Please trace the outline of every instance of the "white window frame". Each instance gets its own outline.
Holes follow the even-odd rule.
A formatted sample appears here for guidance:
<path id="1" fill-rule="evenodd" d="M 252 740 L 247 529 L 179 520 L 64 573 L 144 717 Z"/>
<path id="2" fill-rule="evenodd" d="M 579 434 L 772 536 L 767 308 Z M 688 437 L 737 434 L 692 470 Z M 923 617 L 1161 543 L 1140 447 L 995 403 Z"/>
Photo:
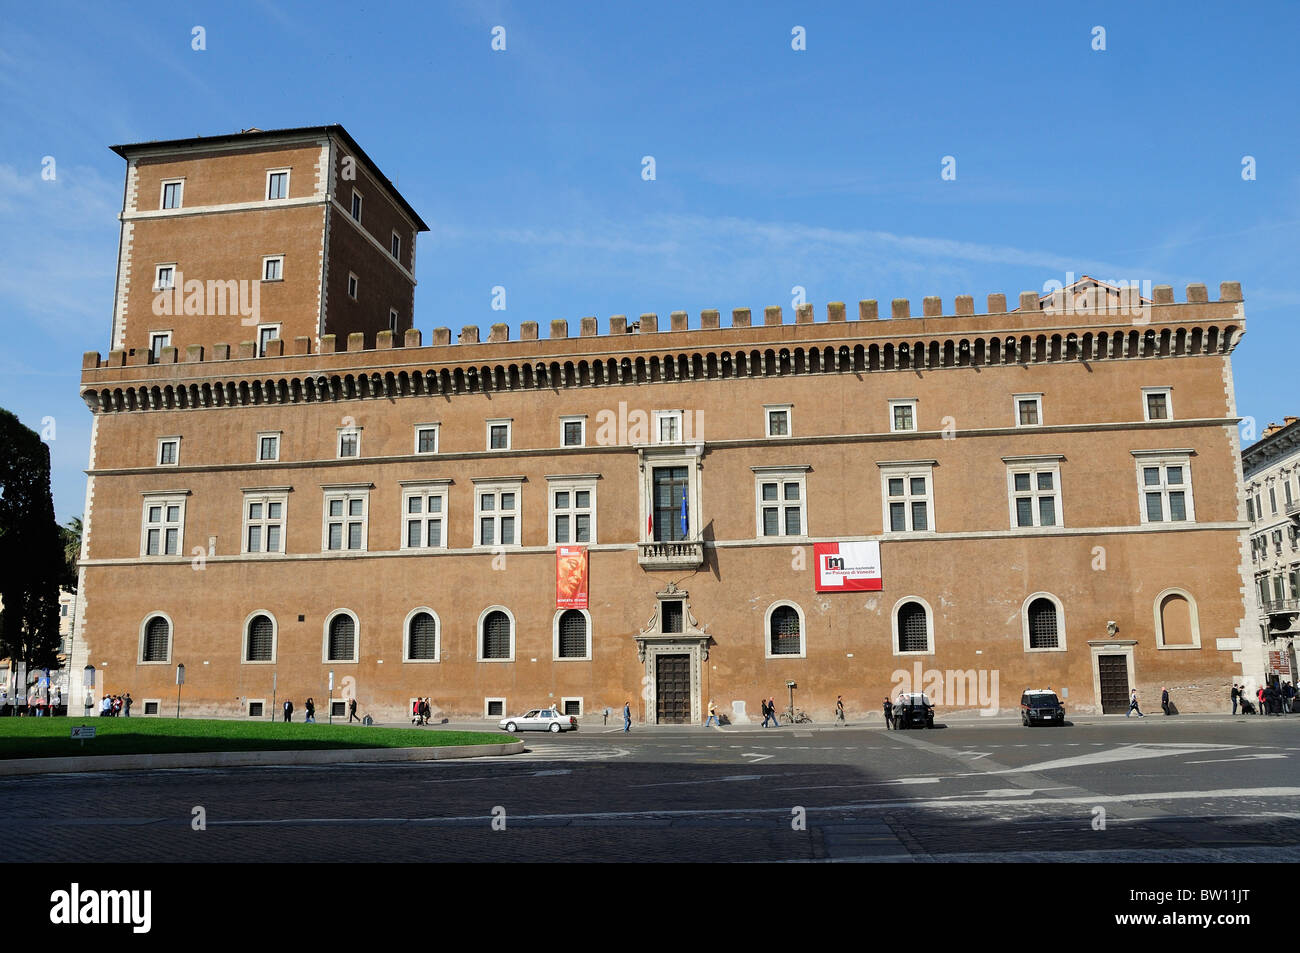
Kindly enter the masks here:
<path id="1" fill-rule="evenodd" d="M 394 229 L 391 234 L 390 245 L 390 253 L 396 261 L 401 262 L 401 247 L 402 237 L 400 233 Z"/>
<path id="2" fill-rule="evenodd" d="M 266 324 L 258 325 L 257 352 L 257 357 L 262 357 L 266 356 L 266 348 L 271 340 L 281 340 L 281 324 L 277 323 L 275 324 Z M 274 332 L 268 336 L 267 332 Z"/>
<path id="3" fill-rule="evenodd" d="M 282 431 L 268 431 L 258 433 L 256 438 L 254 460 L 260 463 L 279 462 L 282 438 Z M 263 439 L 274 438 L 274 455 L 270 457 L 262 457 L 262 447 Z"/>
<path id="4" fill-rule="evenodd" d="M 1157 387 L 1142 387 L 1142 399 L 1143 421 L 1154 421 L 1158 422 L 1162 420 L 1171 421 L 1175 419 L 1172 403 L 1172 387 L 1166 386 Z M 1167 416 L 1163 418 L 1150 418 L 1149 413 L 1148 397 L 1162 393 L 1165 397 L 1165 407 Z"/>
<path id="5" fill-rule="evenodd" d="M 917 595 L 908 595 L 899 599 L 894 605 L 890 612 L 892 635 L 892 654 L 896 656 L 930 656 L 936 654 L 936 634 L 934 626 L 934 612 L 928 601 Z M 927 651 L 900 651 L 899 611 L 903 605 L 910 602 L 916 602 L 925 609 L 928 644 Z"/>
<path id="6" fill-rule="evenodd" d="M 560 417 L 560 448 L 585 447 L 587 434 L 587 415 L 568 415 Z M 580 427 L 580 433 L 579 442 L 575 444 L 569 444 L 565 442 L 566 434 L 566 425 L 571 423 L 578 423 Z"/>
<path id="7" fill-rule="evenodd" d="M 361 459 L 361 446 L 362 428 L 358 426 L 337 427 L 336 450 L 336 459 L 344 460 Z M 346 436 L 356 436 L 356 454 L 343 455 L 343 441 Z"/>
<path id="8" fill-rule="evenodd" d="M 1013 394 L 1013 426 L 1017 428 L 1030 428 L 1044 426 L 1042 394 L 1038 393 Z M 1035 405 L 1035 415 L 1038 420 L 1034 423 L 1022 423 L 1020 419 L 1021 402 L 1032 401 Z"/>
<path id="9" fill-rule="evenodd" d="M 155 278 L 152 291 L 157 292 L 175 289 L 175 280 L 177 269 L 177 262 L 170 263 L 160 263 L 155 265 Z M 162 274 L 165 270 L 169 272 L 168 284 L 164 285 L 162 282 Z"/>
<path id="10" fill-rule="evenodd" d="M 589 546 L 596 545 L 598 541 L 597 522 L 597 508 L 598 504 L 597 489 L 598 475 L 592 474 L 547 476 L 548 529 L 548 546 L 553 548 L 558 545 L 579 546 Z M 556 517 L 560 515 L 572 516 L 587 512 L 590 516 L 590 541 L 581 542 L 571 539 L 565 542 L 560 542 L 557 537 L 556 526 Z M 573 494 L 579 491 L 590 492 L 590 506 L 582 508 L 576 506 L 576 499 L 571 496 L 570 506 L 563 510 L 556 510 L 555 495 L 557 491 Z M 570 536 L 576 536 L 576 521 L 572 521 L 570 528 Z"/>
<path id="11" fill-rule="evenodd" d="M 389 308 L 389 331 L 396 335 L 400 320 L 400 315 L 396 308 Z"/>
<path id="12" fill-rule="evenodd" d="M 489 452 L 498 451 L 508 451 L 513 449 L 513 418 L 497 418 L 485 420 L 485 449 Z M 496 448 L 492 447 L 492 430 L 494 426 L 504 426 L 506 431 L 506 443 L 504 447 Z"/>
<path id="13" fill-rule="evenodd" d="M 484 609 L 479 615 L 475 630 L 476 648 L 476 658 L 477 662 L 496 663 L 511 663 L 515 662 L 517 635 L 517 624 L 513 613 L 506 607 L 502 605 L 491 605 Z M 502 611 L 510 621 L 510 648 L 508 658 L 484 658 L 483 653 L 484 634 L 483 625 L 488 615 L 495 611 Z"/>
<path id="14" fill-rule="evenodd" d="M 405 617 L 402 628 L 402 663 L 419 664 L 434 664 L 441 662 L 441 652 L 443 641 L 443 627 L 439 614 L 429 606 L 419 606 L 411 610 Z M 434 619 L 436 632 L 434 657 L 430 659 L 415 659 L 410 657 L 409 652 L 410 625 L 415 616 L 420 613 L 428 613 Z"/>
<path id="15" fill-rule="evenodd" d="M 278 654 L 278 621 L 274 613 L 265 609 L 257 609 L 247 615 L 243 622 L 241 630 L 240 663 L 248 665 L 276 665 Z M 259 615 L 265 615 L 270 619 L 272 626 L 272 641 L 271 658 L 267 660 L 251 660 L 247 658 L 249 627 L 252 620 Z"/>
<path id="16" fill-rule="evenodd" d="M 161 360 L 162 351 L 166 348 L 171 346 L 172 330 L 161 330 L 149 332 L 150 345 L 149 347 L 151 358 L 155 363 Z M 161 345 L 157 344 L 159 339 L 163 339 Z"/>
<path id="17" fill-rule="evenodd" d="M 558 712 L 561 717 L 566 717 L 567 714 L 565 710 L 567 703 L 576 701 L 578 704 L 578 714 L 571 717 L 581 718 L 585 716 L 585 708 L 583 696 L 561 696 Z"/>
<path id="18" fill-rule="evenodd" d="M 347 282 L 347 293 L 349 298 L 355 301 L 359 299 L 359 281 L 358 277 L 355 273 L 349 272 Z"/>
<path id="19" fill-rule="evenodd" d="M 918 400 L 914 398 L 907 398 L 903 399 L 888 399 L 889 433 L 914 433 L 919 431 L 918 416 Z M 911 411 L 911 428 L 896 428 L 895 423 L 895 408 L 901 406 L 909 407 Z"/>
<path id="20" fill-rule="evenodd" d="M 362 223 L 363 212 L 364 196 L 357 188 L 353 187 L 349 209 L 349 216 L 358 224 Z"/>
<path id="21" fill-rule="evenodd" d="M 322 526 L 321 552 L 325 553 L 338 554 L 360 553 L 368 551 L 368 519 L 370 484 L 360 485 L 336 486 L 323 487 Z M 361 524 L 361 545 L 359 549 L 348 548 L 348 524 L 359 520 Z M 329 545 L 329 531 L 331 522 L 341 523 L 341 546 L 337 549 L 331 549 Z M 342 516 L 331 517 L 329 504 L 333 500 L 343 500 Z M 359 517 L 350 515 L 350 501 L 359 498 L 362 502 L 362 510 Z"/>
<path id="22" fill-rule="evenodd" d="M 756 540 L 785 540 L 806 538 L 808 533 L 807 492 L 806 481 L 808 466 L 791 467 L 750 467 L 755 476 L 755 492 Z M 784 485 L 788 483 L 798 483 L 800 496 L 798 506 L 800 521 L 800 532 L 796 534 L 785 534 L 785 510 L 791 505 L 784 497 Z M 769 535 L 764 533 L 764 510 L 773 506 L 778 509 L 778 534 Z M 762 496 L 764 483 L 775 483 L 778 488 L 778 499 L 774 501 L 765 501 Z"/>
<path id="23" fill-rule="evenodd" d="M 414 435 L 413 454 L 430 456 L 439 453 L 440 443 L 440 422 L 419 423 L 414 426 Z M 433 432 L 434 450 L 420 451 L 420 440 L 421 432 L 430 430 Z"/>
<path id="24" fill-rule="evenodd" d="M 589 610 L 585 609 L 569 609 L 556 609 L 553 616 L 553 631 L 552 658 L 557 662 L 576 662 L 591 661 L 594 639 L 592 621 Z M 586 652 L 582 657 L 566 656 L 560 656 L 560 649 L 559 622 L 564 613 L 570 611 L 576 611 L 582 614 L 586 621 Z"/>
<path id="25" fill-rule="evenodd" d="M 507 699 L 504 697 L 484 697 L 484 719 L 495 718 L 505 719 L 509 717 L 507 705 Z M 501 715 L 490 715 L 490 706 L 494 703 L 500 703 L 501 707 Z"/>
<path id="26" fill-rule="evenodd" d="M 179 451 L 182 438 L 178 435 L 167 436 L 159 437 L 157 441 L 157 451 L 155 457 L 155 466 L 161 466 L 171 467 L 179 465 Z M 163 456 L 164 444 L 174 444 L 173 460 L 169 463 L 163 462 Z"/>
<path id="27" fill-rule="evenodd" d="M 156 493 L 145 493 L 142 511 L 140 543 L 140 557 L 149 559 L 181 558 L 185 556 L 184 534 L 187 491 L 163 491 Z M 148 536 L 151 526 L 159 531 L 160 551 L 154 554 L 148 553 Z M 166 553 L 166 533 L 169 528 L 177 528 L 176 552 Z M 151 525 L 148 519 L 150 507 L 162 506 L 161 522 Z M 172 521 L 167 519 L 167 508 L 174 505 L 179 507 L 178 520 Z"/>
<path id="28" fill-rule="evenodd" d="M 288 488 L 260 488 L 244 490 L 241 514 L 241 555 L 264 556 L 282 555 L 286 552 L 285 541 L 287 533 L 287 504 L 289 493 Z M 261 527 L 261 548 L 256 550 L 250 549 L 248 541 L 249 528 L 255 525 Z M 279 547 L 273 550 L 265 547 L 269 536 L 267 529 L 274 524 L 279 526 Z M 263 504 L 263 516 L 254 519 L 249 512 L 249 506 L 257 503 Z M 270 517 L 270 506 L 273 502 L 281 505 L 281 515 L 278 519 Z"/>
<path id="29" fill-rule="evenodd" d="M 685 467 L 687 474 L 687 502 L 690 520 L 686 542 L 700 541 L 702 526 L 707 523 L 702 506 L 702 484 L 701 463 L 704 447 L 702 441 L 659 447 L 648 446 L 637 449 L 640 474 L 640 494 L 638 520 L 638 540 L 643 543 L 655 542 L 653 533 L 647 531 L 647 523 L 654 510 L 654 471 L 661 468 Z"/>
<path id="30" fill-rule="evenodd" d="M 1052 529 L 1064 527 L 1061 479 L 1059 461 L 1063 458 L 1058 455 L 1037 457 L 1008 457 L 1003 459 L 1007 466 L 1006 482 L 1009 508 L 1009 527 L 1014 531 L 1025 531 L 1044 528 Z M 1031 509 L 1032 523 L 1027 526 L 1021 526 L 1018 521 L 1017 498 L 1027 494 L 1033 499 Z M 1055 521 L 1049 528 L 1041 525 L 1041 512 L 1038 502 L 1040 498 L 1049 495 L 1053 498 Z M 1038 473 L 1051 473 L 1053 487 L 1050 492 L 1038 489 Z M 1016 474 L 1028 474 L 1030 478 L 1030 490 L 1018 492 L 1015 487 Z"/>
<path id="31" fill-rule="evenodd" d="M 1185 589 L 1178 587 L 1170 587 L 1162 591 L 1156 596 L 1153 605 L 1155 631 L 1158 650 L 1199 650 L 1201 646 L 1201 635 L 1199 623 L 1199 611 L 1196 599 Z M 1161 603 L 1170 595 L 1179 595 L 1187 601 L 1189 608 L 1189 621 L 1193 642 L 1186 645 L 1170 645 L 1165 643 L 1165 635 L 1161 610 Z"/>
<path id="32" fill-rule="evenodd" d="M 790 600 L 779 600 L 769 605 L 764 615 L 762 637 L 763 641 L 765 658 L 770 660 L 803 659 L 807 658 L 807 633 L 805 613 L 799 604 Z M 772 615 L 780 607 L 788 607 L 794 609 L 798 617 L 800 630 L 799 634 L 800 644 L 798 653 L 777 654 L 772 652 L 770 627 Z"/>
<path id="33" fill-rule="evenodd" d="M 349 608 L 338 608 L 329 613 L 324 620 L 323 631 L 321 661 L 325 664 L 354 664 L 358 662 L 360 657 L 361 628 L 357 614 Z M 333 620 L 340 615 L 352 617 L 354 629 L 354 653 L 352 659 L 330 659 L 329 654 L 329 641 L 330 627 Z M 330 709 L 326 708 L 327 715 Z"/>
<path id="34" fill-rule="evenodd" d="M 793 433 L 792 418 L 793 404 L 763 404 L 764 420 L 764 437 L 774 439 L 785 439 L 790 437 Z M 772 422 L 771 417 L 773 413 L 785 413 L 786 434 L 777 434 L 772 432 Z"/>
<path id="35" fill-rule="evenodd" d="M 139 700 L 140 710 L 140 717 L 161 717 L 161 698 L 143 698 Z M 153 704 L 155 709 L 153 714 L 148 714 L 148 705 Z"/>
<path id="36" fill-rule="evenodd" d="M 933 472 L 936 461 L 906 461 L 897 463 L 879 464 L 881 474 L 882 522 L 882 534 L 889 536 L 914 535 L 922 533 L 931 534 L 937 532 L 937 524 Z M 904 480 L 904 493 L 900 500 L 904 504 L 906 529 L 896 530 L 891 529 L 889 483 L 891 478 Z M 922 499 L 926 502 L 928 527 L 924 530 L 913 530 L 912 504 Z M 923 498 L 913 495 L 911 485 L 912 478 L 925 478 L 925 491 Z"/>
<path id="37" fill-rule="evenodd" d="M 245 717 L 249 718 L 266 719 L 268 714 L 266 706 L 266 698 L 245 698 Z M 253 715 L 250 708 L 255 704 L 259 704 L 263 707 L 260 715 Z M 248 664 L 264 664 L 262 663 L 245 663 Z"/>
<path id="38" fill-rule="evenodd" d="M 401 539 L 400 550 L 409 551 L 446 550 L 448 546 L 448 508 L 450 479 L 413 482 L 402 481 L 400 527 Z M 440 521 L 440 542 L 436 545 L 410 546 L 409 541 L 409 529 L 408 524 L 414 514 L 409 513 L 409 500 L 417 497 L 422 499 L 421 512 L 418 516 L 421 523 L 421 539 L 427 541 L 428 499 L 437 496 L 440 500 L 440 508 L 437 517 Z"/>
<path id="39" fill-rule="evenodd" d="M 1139 492 L 1140 525 L 1185 525 L 1196 523 L 1193 494 L 1193 479 L 1191 467 L 1192 450 L 1163 450 L 1159 451 L 1131 451 L 1136 463 L 1136 474 Z M 1170 519 L 1169 495 L 1170 489 L 1167 483 L 1167 466 L 1180 466 L 1184 473 L 1184 483 L 1175 486 L 1184 492 L 1186 516 L 1184 520 L 1175 521 Z M 1158 521 L 1148 520 L 1146 495 L 1157 491 L 1162 496 L 1162 519 Z M 1153 487 L 1145 484 L 1143 470 L 1148 467 L 1159 467 L 1161 481 Z"/>
<path id="40" fill-rule="evenodd" d="M 262 283 L 269 283 L 282 282 L 284 279 L 284 266 L 285 256 L 282 254 L 263 256 L 263 263 L 261 279 Z M 268 267 L 274 261 L 278 266 L 278 277 L 267 277 Z"/>
<path id="41" fill-rule="evenodd" d="M 137 665 L 167 665 L 171 664 L 174 649 L 175 631 L 175 625 L 169 614 L 163 611 L 154 610 L 147 613 L 140 623 L 138 636 Z M 168 624 L 168 634 L 166 658 L 159 661 L 144 661 L 145 634 L 148 622 L 157 617 L 162 617 Z M 140 709 L 143 713 L 143 702 Z"/>
<path id="42" fill-rule="evenodd" d="M 264 195 L 266 201 L 287 201 L 291 194 L 291 168 L 267 169 L 266 176 Z M 285 177 L 285 193 L 283 197 L 272 198 L 271 193 L 271 184 L 272 176 L 283 174 Z"/>
<path id="43" fill-rule="evenodd" d="M 652 444 L 675 446 L 684 443 L 683 425 L 684 417 L 684 410 L 657 410 L 652 412 Z M 662 423 L 665 419 L 675 421 L 676 439 L 662 439 Z"/>
<path id="44" fill-rule="evenodd" d="M 1058 597 L 1050 592 L 1040 591 L 1030 595 L 1023 601 L 1021 612 L 1023 647 L 1024 652 L 1033 654 L 1046 653 L 1065 652 L 1067 647 L 1065 615 L 1063 605 Z M 1054 604 L 1056 612 L 1058 646 L 1049 648 L 1031 648 L 1029 612 L 1030 605 L 1039 599 L 1046 599 Z"/>
<path id="45" fill-rule="evenodd" d="M 163 179 L 160 184 L 160 191 L 159 210 L 179 209 L 184 207 L 184 192 L 185 178 L 177 178 Z M 180 186 L 177 194 L 178 200 L 176 205 L 170 207 L 165 205 L 165 200 L 167 188 L 172 185 Z"/>
<path id="46" fill-rule="evenodd" d="M 501 548 L 517 549 L 522 547 L 522 477 L 504 480 L 488 479 L 484 480 L 474 479 L 474 522 L 473 533 L 474 547 L 489 550 Z M 483 494 L 490 494 L 498 496 L 503 493 L 513 493 L 515 497 L 515 508 L 511 511 L 501 511 L 495 504 L 492 510 L 482 510 L 481 505 Z M 514 517 L 514 542 L 503 544 L 500 540 L 501 535 L 500 522 L 503 512 Z M 486 517 L 494 520 L 494 542 L 486 544 L 482 542 L 481 521 Z"/>

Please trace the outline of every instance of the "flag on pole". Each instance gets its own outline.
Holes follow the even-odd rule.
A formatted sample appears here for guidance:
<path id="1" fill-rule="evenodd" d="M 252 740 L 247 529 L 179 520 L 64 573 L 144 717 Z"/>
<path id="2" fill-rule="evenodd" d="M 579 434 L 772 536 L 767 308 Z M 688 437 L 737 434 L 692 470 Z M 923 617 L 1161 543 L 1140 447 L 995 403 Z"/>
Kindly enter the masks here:
<path id="1" fill-rule="evenodd" d="M 687 496 L 684 492 L 682 497 L 681 520 L 681 526 L 682 538 L 685 539 L 689 537 L 689 530 L 688 507 Z"/>
<path id="2" fill-rule="evenodd" d="M 647 538 L 653 540 L 653 511 L 647 515 Z"/>

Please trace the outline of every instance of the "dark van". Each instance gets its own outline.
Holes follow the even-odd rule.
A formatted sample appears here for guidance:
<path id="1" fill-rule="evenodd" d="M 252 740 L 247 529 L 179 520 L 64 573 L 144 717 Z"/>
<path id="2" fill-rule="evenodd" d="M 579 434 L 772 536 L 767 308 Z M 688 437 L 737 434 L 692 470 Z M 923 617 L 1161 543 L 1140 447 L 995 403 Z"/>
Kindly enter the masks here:
<path id="1" fill-rule="evenodd" d="M 1064 707 L 1054 692 L 1049 690 L 1028 690 L 1021 696 L 1021 708 L 1022 724 L 1027 727 L 1042 724 L 1064 725 L 1065 721 Z"/>

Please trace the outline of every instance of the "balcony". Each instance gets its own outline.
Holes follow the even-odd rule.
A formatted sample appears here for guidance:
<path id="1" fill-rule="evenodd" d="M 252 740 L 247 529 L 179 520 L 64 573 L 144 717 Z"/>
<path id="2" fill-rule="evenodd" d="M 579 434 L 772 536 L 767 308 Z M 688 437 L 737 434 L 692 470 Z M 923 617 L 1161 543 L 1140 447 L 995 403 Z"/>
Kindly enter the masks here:
<path id="1" fill-rule="evenodd" d="M 1281 615 L 1300 612 L 1300 598 L 1291 598 L 1287 599 L 1265 601 L 1261 603 L 1261 608 L 1264 613 L 1268 615 Z"/>
<path id="2" fill-rule="evenodd" d="M 694 541 L 658 541 L 638 543 L 638 564 L 647 569 L 696 569 L 703 565 L 703 542 L 698 540 Z"/>
<path id="3" fill-rule="evenodd" d="M 1289 518 L 1296 519 L 1300 519 L 1300 500 L 1298 500 L 1285 505 L 1285 513 Z"/>

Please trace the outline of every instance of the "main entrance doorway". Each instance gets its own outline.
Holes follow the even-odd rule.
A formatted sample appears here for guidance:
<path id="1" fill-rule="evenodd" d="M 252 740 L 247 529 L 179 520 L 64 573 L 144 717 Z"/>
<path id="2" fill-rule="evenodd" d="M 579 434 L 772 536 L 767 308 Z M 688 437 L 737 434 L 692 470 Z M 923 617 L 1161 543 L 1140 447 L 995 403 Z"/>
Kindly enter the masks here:
<path id="1" fill-rule="evenodd" d="M 691 724 L 691 660 L 689 654 L 657 654 L 655 660 L 656 684 L 655 688 L 656 706 L 656 722 L 660 724 Z"/>
<path id="2" fill-rule="evenodd" d="M 1127 655 L 1098 655 L 1097 660 L 1102 710 L 1103 714 L 1121 714 L 1127 712 L 1129 703 L 1128 660 Z"/>

